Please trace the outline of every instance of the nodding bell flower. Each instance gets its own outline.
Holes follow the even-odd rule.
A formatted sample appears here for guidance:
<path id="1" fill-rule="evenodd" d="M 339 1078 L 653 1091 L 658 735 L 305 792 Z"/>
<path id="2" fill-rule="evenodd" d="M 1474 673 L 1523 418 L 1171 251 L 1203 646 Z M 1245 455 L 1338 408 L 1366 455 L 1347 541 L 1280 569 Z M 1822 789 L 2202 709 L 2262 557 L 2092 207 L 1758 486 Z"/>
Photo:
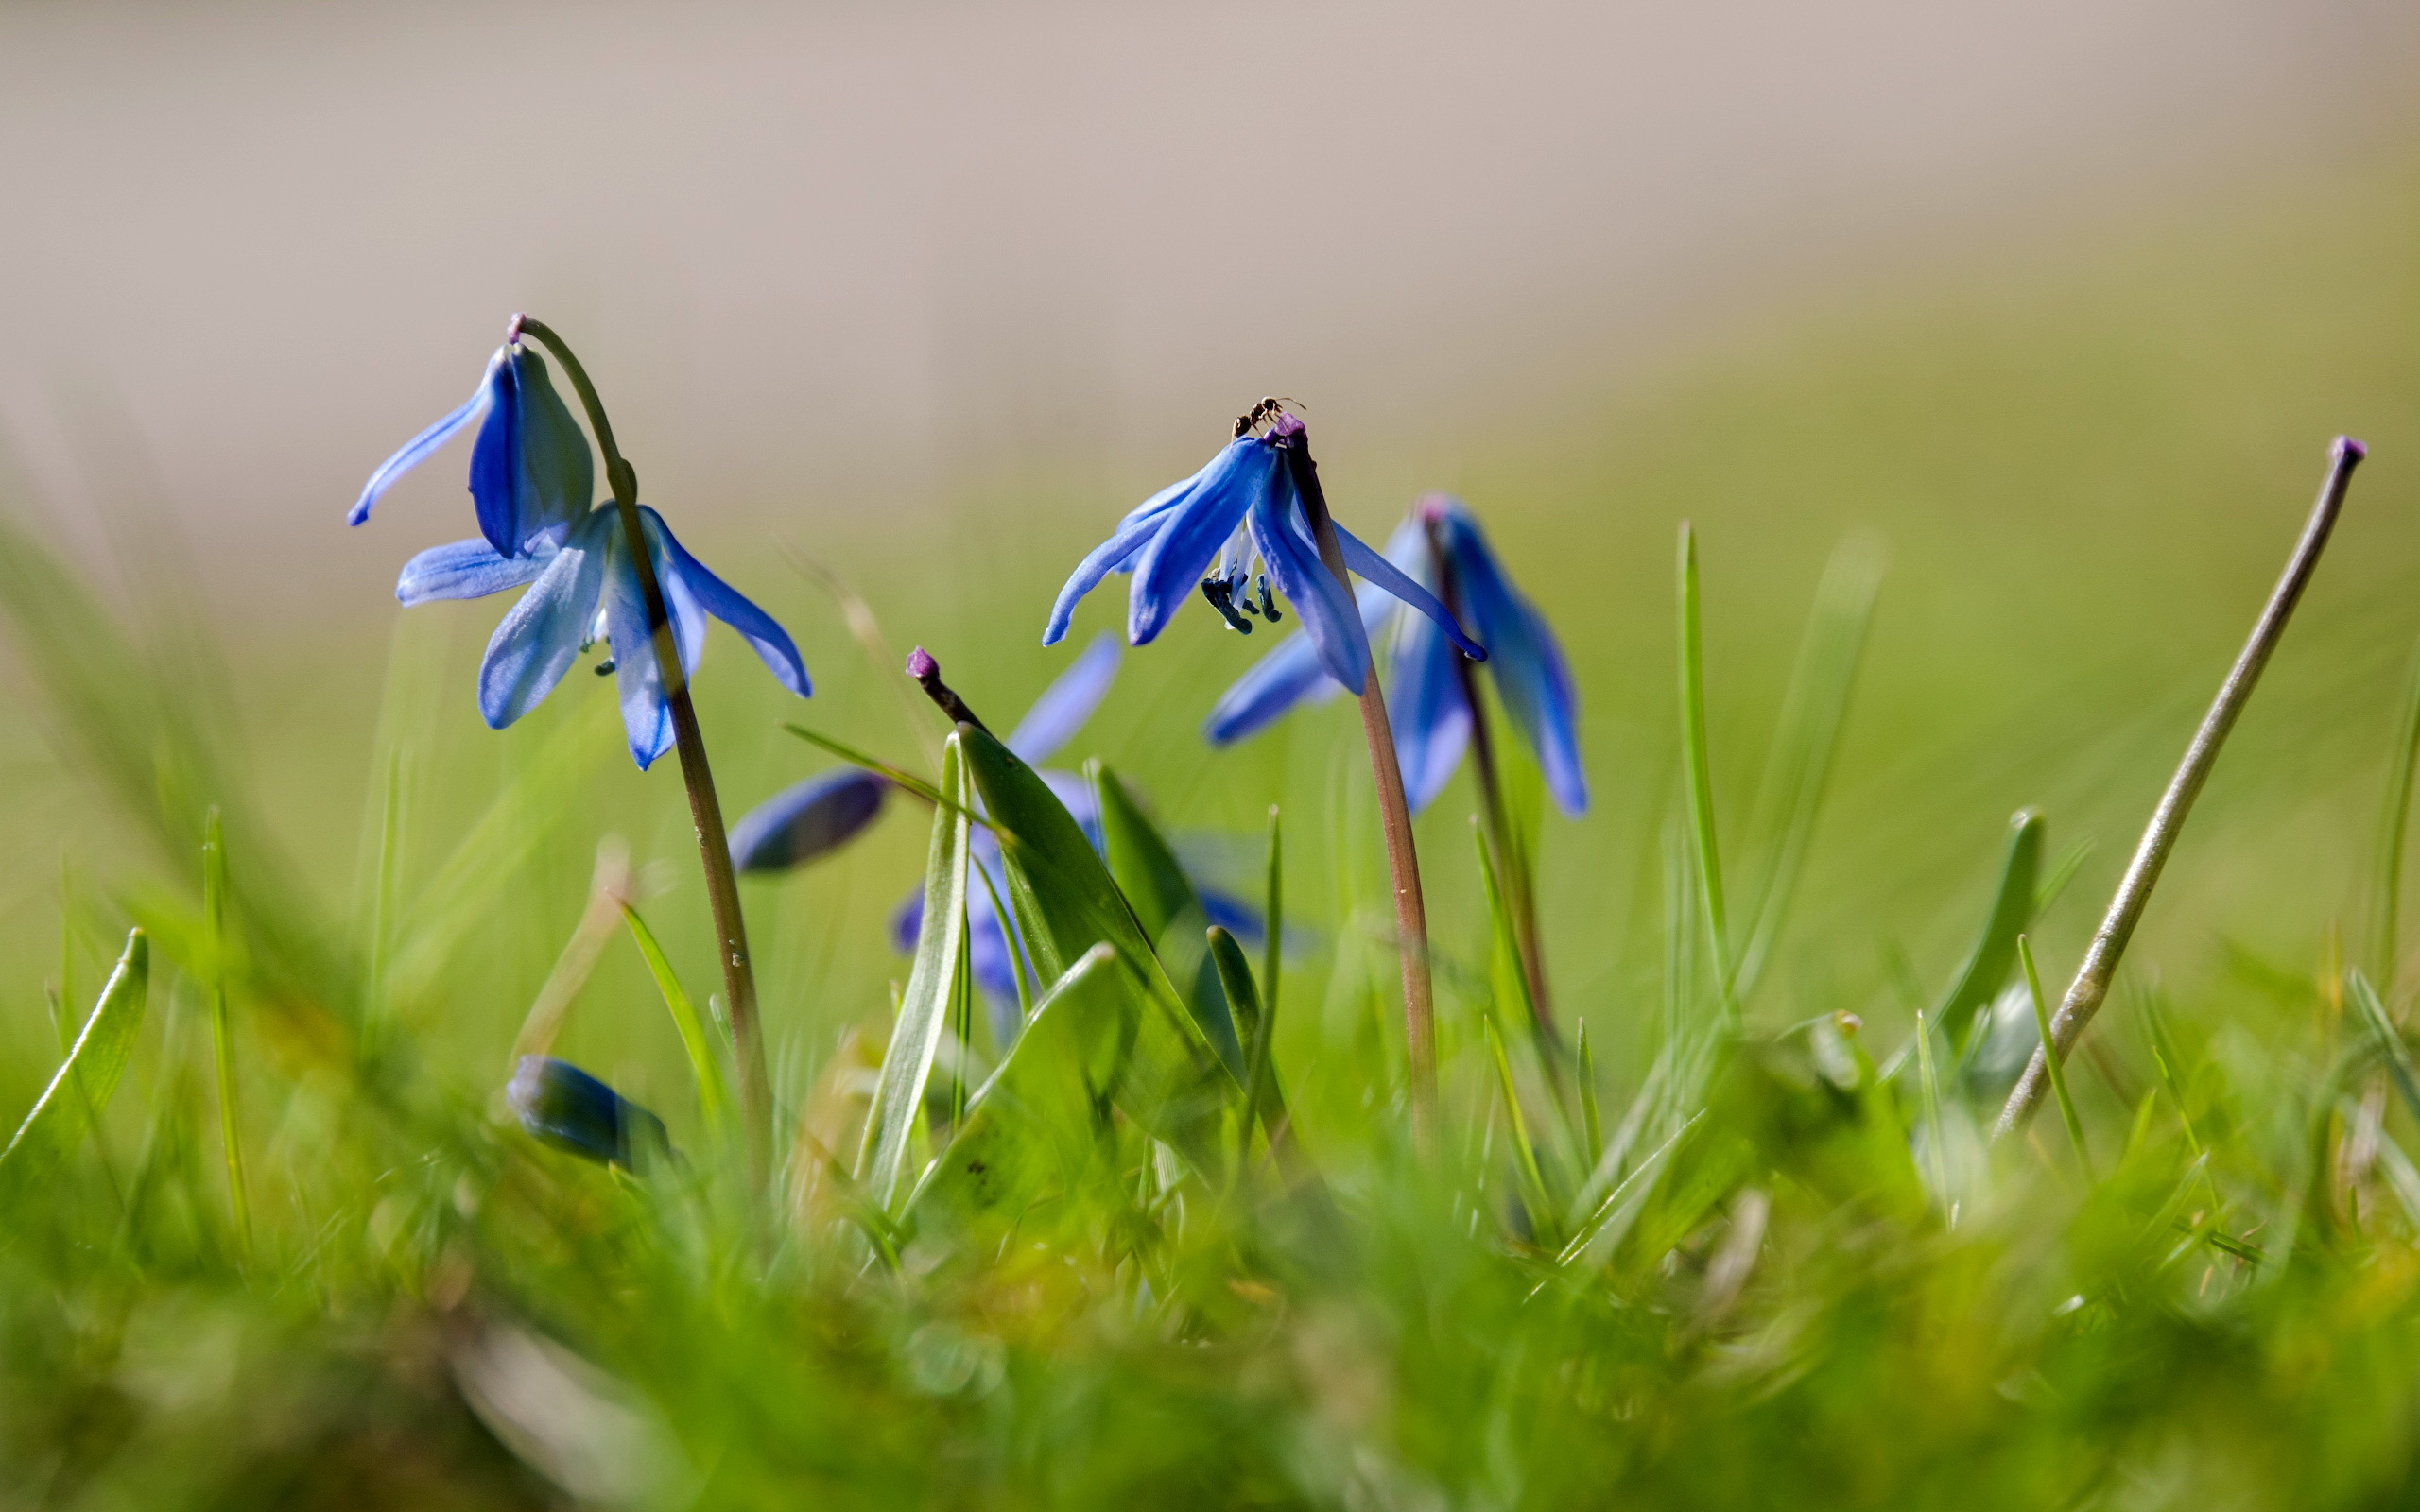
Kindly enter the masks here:
<path id="1" fill-rule="evenodd" d="M 541 533 L 520 556 L 500 552 L 490 540 L 468 540 L 424 551 L 405 565 L 396 594 L 406 607 L 437 600 L 473 598 L 520 587 L 528 590 L 496 627 L 481 663 L 478 685 L 479 709 L 490 727 L 503 729 L 536 706 L 553 690 L 579 655 L 603 639 L 611 653 L 595 670 L 616 675 L 630 751 L 642 770 L 673 746 L 674 730 L 636 567 L 616 507 L 609 503 L 579 516 L 558 541 Z M 683 547 L 652 508 L 638 510 L 685 679 L 693 675 L 703 648 L 707 615 L 722 620 L 747 640 L 785 689 L 804 698 L 812 692 L 806 671 L 790 637 L 769 615 L 711 573 Z"/>
<path id="2" fill-rule="evenodd" d="M 1548 790 L 1563 812 L 1576 816 L 1588 807 L 1588 790 L 1576 742 L 1576 694 L 1560 645 L 1542 614 L 1507 577 L 1476 520 L 1459 500 L 1436 493 L 1421 499 L 1389 542 L 1386 557 L 1425 587 L 1442 591 L 1494 652 L 1485 667 L 1512 721 L 1540 765 Z M 1416 812 L 1432 800 L 1459 765 L 1471 735 L 1474 714 L 1453 650 L 1428 621 L 1406 611 L 1403 604 L 1365 584 L 1358 593 L 1362 626 L 1374 644 L 1392 634 L 1390 718 L 1409 805 Z M 1298 634 L 1261 661 L 1220 697 L 1204 728 L 1213 745 L 1227 745 L 1256 731 L 1299 703 L 1333 696 L 1340 691 L 1316 645 Z"/>
<path id="3" fill-rule="evenodd" d="M 498 349 L 470 400 L 410 440 L 374 472 L 347 519 L 358 527 L 389 487 L 460 431 L 479 421 L 468 474 L 480 533 L 497 555 L 510 558 L 562 544 L 590 507 L 595 469 L 587 438 L 553 387 L 544 357 L 516 339 Z"/>
<path id="4" fill-rule="evenodd" d="M 525 1130 L 543 1142 L 599 1162 L 635 1169 L 669 1150 L 668 1136 L 661 1119 L 644 1108 L 624 1098 L 607 1084 L 566 1061 L 535 1055 L 522 1057 L 506 1090 L 508 1105 Z"/>
<path id="5" fill-rule="evenodd" d="M 1110 538 L 1084 558 L 1058 594 L 1043 641 L 1053 644 L 1065 634 L 1077 603 L 1112 572 L 1132 574 L 1127 637 L 1136 646 L 1155 639 L 1197 588 L 1232 628 L 1250 634 L 1253 615 L 1282 621 L 1270 585 L 1293 606 L 1326 674 L 1357 695 L 1364 686 L 1370 641 L 1351 595 L 1322 562 L 1302 499 L 1299 470 L 1308 464 L 1306 432 L 1299 419 L 1266 402 L 1237 422 L 1236 438 L 1196 474 L 1159 492 L 1129 513 Z M 1378 589 L 1427 615 L 1474 661 L 1487 656 L 1427 590 L 1339 524 L 1335 529 L 1346 566 Z"/>

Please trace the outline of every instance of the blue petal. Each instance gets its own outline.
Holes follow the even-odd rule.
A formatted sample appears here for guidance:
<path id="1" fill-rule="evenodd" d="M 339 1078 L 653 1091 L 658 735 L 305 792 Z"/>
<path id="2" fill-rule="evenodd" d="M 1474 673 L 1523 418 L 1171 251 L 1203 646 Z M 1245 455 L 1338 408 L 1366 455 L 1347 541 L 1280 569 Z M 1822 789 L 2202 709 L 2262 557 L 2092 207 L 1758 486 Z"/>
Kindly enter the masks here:
<path id="1" fill-rule="evenodd" d="M 1250 669 L 1223 694 L 1206 719 L 1203 732 L 1212 745 L 1228 745 L 1258 731 L 1299 704 L 1325 702 L 1345 691 L 1324 671 L 1316 643 L 1300 631 L 1293 633 Z M 1398 610 L 1398 602 L 1377 586 L 1364 582 L 1356 593 L 1366 634 L 1374 638 L 1390 615 Z"/>
<path id="2" fill-rule="evenodd" d="M 586 642 L 608 575 L 610 538 L 595 528 L 594 518 L 548 560 L 543 573 L 499 625 L 490 641 L 479 673 L 479 704 L 490 727 L 503 729 L 529 711 L 556 686 Z"/>
<path id="3" fill-rule="evenodd" d="M 672 747 L 675 735 L 642 589 L 614 507 L 597 508 L 579 529 L 582 537 L 605 521 L 612 559 L 604 579 L 602 600 L 628 744 L 634 762 L 643 770 Z M 691 602 L 685 606 L 696 621 L 685 644 L 681 637 L 683 604 L 667 589 L 666 597 L 679 658 L 684 669 L 695 666 L 695 645 L 702 640 L 702 616 Z"/>
<path id="4" fill-rule="evenodd" d="M 1351 597 L 1321 560 L 1303 524 L 1300 500 L 1289 479 L 1284 480 L 1277 504 L 1267 496 L 1255 505 L 1250 517 L 1253 537 L 1278 588 L 1296 610 L 1327 674 L 1357 696 L 1364 688 L 1369 659 L 1369 639 Z"/>
<path id="5" fill-rule="evenodd" d="M 1285 459 L 1276 449 L 1253 438 L 1235 439 L 1196 479 L 1196 485 L 1168 515 L 1136 564 L 1130 595 L 1128 639 L 1135 646 L 1150 643 L 1188 600 L 1221 547 L 1256 503 L 1266 496 Z"/>
<path id="6" fill-rule="evenodd" d="M 1408 804 L 1415 814 L 1424 810 L 1443 787 L 1462 757 L 1471 733 L 1472 713 L 1456 663 L 1461 657 L 1432 620 L 1409 613 L 1400 616 L 1391 662 L 1392 685 L 1388 696 L 1389 714 Z"/>
<path id="7" fill-rule="evenodd" d="M 1261 912 L 1239 898 L 1206 885 L 1197 878 L 1192 880 L 1207 923 L 1224 928 L 1246 947 L 1256 947 L 1264 937 Z"/>
<path id="8" fill-rule="evenodd" d="M 474 598 L 529 584 L 545 571 L 553 554 L 508 558 L 497 555 L 483 539 L 474 539 L 424 550 L 407 562 L 399 577 L 395 596 L 407 607 L 439 600 Z"/>
<path id="9" fill-rule="evenodd" d="M 703 632 L 701 610 L 723 621 L 747 640 L 784 689 L 804 698 L 812 693 L 807 672 L 791 638 L 771 617 L 704 567 L 682 546 L 653 509 L 640 508 L 658 570 L 671 595 L 687 601 L 689 618 L 681 624 L 684 667 L 694 669 Z"/>
<path id="10" fill-rule="evenodd" d="M 468 480 L 481 533 L 501 556 L 518 555 L 520 546 L 515 496 L 520 470 L 521 408 L 511 363 L 512 348 L 500 349 L 489 367 L 486 382 L 486 418 L 475 441 Z"/>
<path id="11" fill-rule="evenodd" d="M 1085 557 L 1057 595 L 1042 644 L 1054 644 L 1065 635 L 1077 604 L 1111 572 L 1132 572 L 1138 555 L 1149 545 L 1168 514 L 1189 494 L 1201 477 L 1199 473 L 1167 487 L 1127 514 L 1112 536 Z"/>
<path id="12" fill-rule="evenodd" d="M 480 384 L 469 400 L 411 439 L 386 461 L 372 475 L 347 518 L 348 524 L 357 526 L 365 522 L 373 507 L 395 481 L 485 412 L 493 398 L 494 375 L 505 355 L 499 348 Z"/>
<path id="13" fill-rule="evenodd" d="M 827 771 L 795 784 L 752 809 L 731 827 L 728 839 L 735 868 L 744 873 L 786 870 L 836 850 L 860 833 L 879 816 L 890 784 L 886 778 L 858 768 L 844 767 Z"/>
<path id="14" fill-rule="evenodd" d="M 519 396 L 520 453 L 515 492 L 515 538 L 525 552 L 540 541 L 559 543 L 590 510 L 594 488 L 594 462 L 587 438 L 552 385 L 544 360 L 535 351 L 515 347 L 511 365 Z"/>
<path id="15" fill-rule="evenodd" d="M 1454 617 L 1425 586 L 1340 525 L 1335 526 L 1347 567 L 1431 619 L 1443 628 L 1461 650 L 1474 661 L 1487 661 L 1488 649 L 1466 635 Z"/>
<path id="16" fill-rule="evenodd" d="M 1489 669 L 1509 716 L 1530 747 L 1557 805 L 1569 816 L 1585 812 L 1590 799 L 1577 743 L 1577 695 L 1560 644 L 1540 611 L 1510 583 L 1474 520 L 1458 505 L 1447 505 L 1444 519 L 1447 541 L 1464 605 L 1495 653 Z"/>
<path id="17" fill-rule="evenodd" d="M 1116 635 L 1103 630 L 1084 652 L 1045 690 L 1005 742 L 1010 750 L 1029 765 L 1038 765 L 1055 753 L 1080 730 L 1101 701 L 1117 671 L 1123 649 Z"/>

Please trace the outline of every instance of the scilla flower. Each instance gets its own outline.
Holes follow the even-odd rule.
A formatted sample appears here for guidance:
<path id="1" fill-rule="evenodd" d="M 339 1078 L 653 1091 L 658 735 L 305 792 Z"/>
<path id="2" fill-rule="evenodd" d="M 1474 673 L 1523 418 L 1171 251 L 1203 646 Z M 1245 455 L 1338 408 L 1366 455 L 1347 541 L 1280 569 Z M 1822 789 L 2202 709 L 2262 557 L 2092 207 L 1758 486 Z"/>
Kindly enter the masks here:
<path id="1" fill-rule="evenodd" d="M 1585 812 L 1589 792 L 1577 747 L 1575 693 L 1561 648 L 1543 615 L 1507 578 L 1476 521 L 1460 502 L 1443 494 L 1423 498 L 1388 543 L 1387 558 L 1426 588 L 1442 588 L 1493 652 L 1486 665 L 1507 713 L 1541 766 L 1549 792 L 1566 815 Z M 1470 739 L 1474 716 L 1453 649 L 1429 621 L 1407 612 L 1402 602 L 1365 585 L 1359 594 L 1360 622 L 1374 643 L 1392 633 L 1390 717 L 1409 804 L 1416 812 L 1432 800 L 1458 765 Z M 1317 644 L 1298 634 L 1254 666 L 1224 694 L 1208 718 L 1204 732 L 1214 745 L 1226 745 L 1256 731 L 1300 702 L 1332 696 L 1340 690 Z M 1440 582 L 1439 552 L 1451 584 Z"/>
<path id="2" fill-rule="evenodd" d="M 610 504 L 583 513 L 556 540 L 544 533 L 528 538 L 523 555 L 502 555 L 490 541 L 471 540 L 425 550 L 406 565 L 395 591 L 403 605 L 476 597 L 515 588 L 527 590 L 493 632 L 480 667 L 477 700 L 488 725 L 501 730 L 535 707 L 557 684 L 580 654 L 601 638 L 610 644 L 610 658 L 596 670 L 616 674 L 630 751 L 642 770 L 674 745 L 675 734 L 637 574 L 616 509 Z M 804 698 L 811 692 L 805 668 L 789 636 L 770 616 L 707 570 L 679 543 L 653 509 L 638 510 L 685 677 L 693 674 L 702 650 L 707 615 L 722 620 L 751 644 L 783 687 Z"/>
<path id="3" fill-rule="evenodd" d="M 1043 640 L 1048 645 L 1063 637 L 1077 604 L 1111 572 L 1132 573 L 1127 636 L 1137 646 L 1155 638 L 1197 588 L 1232 627 L 1249 634 L 1251 614 L 1281 620 L 1270 584 L 1293 606 L 1326 674 L 1357 695 L 1364 686 L 1370 642 L 1352 597 L 1322 562 L 1288 454 L 1305 431 L 1297 418 L 1265 404 L 1238 421 L 1236 438 L 1197 474 L 1161 491 L 1129 513 L 1110 538 L 1087 556 L 1061 590 Z M 1335 528 L 1347 568 L 1434 620 L 1475 661 L 1487 656 L 1428 591 L 1340 525 Z M 1268 429 L 1253 435 L 1251 428 L 1265 417 Z"/>
<path id="4" fill-rule="evenodd" d="M 482 422 L 473 451 L 468 479 L 482 536 L 497 555 L 514 558 L 543 547 L 561 546 L 590 507 L 595 471 L 588 440 L 553 387 L 544 358 L 515 338 L 493 353 L 478 389 L 463 404 L 417 436 L 375 471 L 348 516 L 349 524 L 361 525 L 382 494 L 403 475 L 474 421 Z"/>
<path id="5" fill-rule="evenodd" d="M 525 1130 L 541 1141 L 600 1162 L 635 1168 L 669 1150 L 668 1136 L 661 1120 L 649 1110 L 624 1098 L 607 1084 L 566 1061 L 534 1055 L 522 1057 L 507 1088 L 507 1103 Z"/>

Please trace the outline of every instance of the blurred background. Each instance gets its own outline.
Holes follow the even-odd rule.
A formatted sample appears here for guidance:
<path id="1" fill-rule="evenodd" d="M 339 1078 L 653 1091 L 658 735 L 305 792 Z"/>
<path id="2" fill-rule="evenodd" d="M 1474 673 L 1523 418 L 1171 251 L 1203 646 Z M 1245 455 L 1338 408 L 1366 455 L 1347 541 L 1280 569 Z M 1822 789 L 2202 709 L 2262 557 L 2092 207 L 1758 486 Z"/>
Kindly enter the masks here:
<path id="1" fill-rule="evenodd" d="M 1841 539 L 1875 539 L 1891 563 L 1790 954 L 1765 1014 L 1871 1005 L 1894 949 L 1937 983 L 1979 914 L 2007 814 L 2044 804 L 2053 843 L 2097 847 L 2048 932 L 2046 971 L 2064 975 L 2182 744 L 2275 575 L 2340 430 L 2373 444 L 2342 534 L 2153 909 L 2141 959 L 2187 979 L 2302 971 L 2332 922 L 2353 919 L 2404 664 L 2420 631 L 2412 482 L 2420 442 L 2420 13 L 2388 0 L 2056 0 L 2002 8 L 1849 4 L 1386 6 L 1311 0 L 1286 6 L 14 5 L 0 9 L 0 499 L 138 617 L 173 590 L 225 665 L 226 730 L 272 850 L 353 928 L 392 752 L 406 751 L 402 890 L 421 902 L 495 796 L 529 838 L 475 939 L 494 1003 L 413 1005 L 420 1028 L 496 1056 L 576 919 L 599 836 L 679 865 L 651 914 L 700 996 L 712 963 L 676 775 L 628 769 L 602 686 L 579 678 L 509 733 L 478 725 L 469 675 L 502 603 L 396 610 L 392 576 L 414 550 L 470 533 L 460 443 L 349 531 L 342 515 L 379 459 L 470 391 L 512 311 L 541 314 L 582 352 L 652 501 L 702 558 L 792 627 L 819 691 L 790 705 L 719 630 L 700 686 L 729 813 L 830 762 L 778 729 L 793 718 L 904 760 L 931 736 L 802 563 L 819 561 L 865 595 L 895 652 L 925 643 L 977 708 L 1010 721 L 1079 646 L 1036 644 L 1057 582 L 1133 501 L 1201 464 L 1259 395 L 1299 399 L 1344 523 L 1377 539 L 1423 489 L 1460 491 L 1563 633 L 1582 688 L 1596 806 L 1585 821 L 1545 820 L 1548 945 L 1566 1009 L 1644 1023 L 1657 967 L 1661 830 L 1673 799 L 1670 552 L 1680 517 L 1702 530 L 1716 775 L 1727 824 L 1744 817 L 1815 580 Z M 1322 947 L 1351 940 L 1382 900 L 1351 711 L 1330 707 L 1223 754 L 1192 731 L 1254 652 L 1203 610 L 1140 652 L 1068 762 L 1098 753 L 1138 781 L 1174 829 L 1243 835 L 1279 800 L 1298 824 L 1296 887 Z M 0 1035 L 40 1044 L 66 861 L 92 956 L 126 888 L 191 884 L 96 792 L 38 676 L 0 642 Z M 749 892 L 774 1030 L 795 1062 L 885 1006 L 885 917 L 915 875 L 923 825 L 901 813 L 850 857 Z M 614 954 L 569 1043 L 642 1095 L 684 1074 L 635 960 Z M 1477 938 L 1461 784 L 1424 821 L 1444 940 Z M 1079 629 L 1118 624 L 1123 598 L 1104 592 Z"/>

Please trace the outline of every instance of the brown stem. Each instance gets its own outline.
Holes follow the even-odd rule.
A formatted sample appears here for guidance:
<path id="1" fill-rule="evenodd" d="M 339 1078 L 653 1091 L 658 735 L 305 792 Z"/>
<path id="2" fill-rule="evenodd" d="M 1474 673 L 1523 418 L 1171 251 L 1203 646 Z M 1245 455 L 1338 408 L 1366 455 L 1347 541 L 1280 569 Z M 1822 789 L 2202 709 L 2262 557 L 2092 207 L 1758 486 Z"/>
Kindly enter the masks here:
<path id="1" fill-rule="evenodd" d="M 719 948 L 718 954 L 735 1049 L 752 1181 L 761 1191 L 769 1177 L 771 1114 L 769 1086 L 746 932 L 725 825 L 660 581 L 645 540 L 634 470 L 618 451 L 605 411 L 583 367 L 562 338 L 541 321 L 516 315 L 513 330 L 541 341 L 557 355 L 581 401 L 606 465 L 607 481 L 637 577 L 671 720 Z"/>
<path id="2" fill-rule="evenodd" d="M 2221 685 L 2152 817 L 2131 863 L 2050 1026 L 2049 1041 L 2037 1049 L 2005 1104 L 1993 1137 L 2002 1139 L 2023 1126 L 2050 1085 L 2048 1054 L 2065 1058 L 2100 1007 L 2167 859 L 2221 748 L 2256 685 L 2318 562 L 2342 507 L 2352 472 L 2367 452 L 2348 436 L 2335 442 L 2328 472 L 2297 545 L 2248 640 Z"/>
<path id="3" fill-rule="evenodd" d="M 1471 718 L 1471 748 L 1483 800 L 1483 821 L 1514 919 L 1518 963 L 1529 989 L 1534 1027 L 1551 1065 L 1559 1065 L 1563 1046 L 1553 1018 L 1536 918 L 1534 883 L 1526 850 L 1518 849 L 1502 789 L 1491 725 L 1480 693 L 1477 663 L 1457 653 L 1452 661 Z M 1442 601 L 1456 620 L 1468 623 L 1459 581 L 1435 520 L 1425 524 Z"/>
<path id="4" fill-rule="evenodd" d="M 920 644 L 913 649 L 906 663 L 906 671 L 954 724 L 966 724 L 989 733 L 988 728 L 955 691 L 942 681 L 938 662 Z"/>
<path id="5" fill-rule="evenodd" d="M 1426 1152 L 1435 1149 L 1437 1088 L 1433 999 L 1425 903 L 1409 813 L 1374 654 L 1367 667 L 1359 706 L 1376 789 L 1393 889 L 1405 1007 L 1409 1097 L 1415 1143 Z M 1286 453 L 1322 560 L 1353 602 L 1352 585 L 1314 462 L 1307 449 L 1307 433 L 1296 432 Z"/>

